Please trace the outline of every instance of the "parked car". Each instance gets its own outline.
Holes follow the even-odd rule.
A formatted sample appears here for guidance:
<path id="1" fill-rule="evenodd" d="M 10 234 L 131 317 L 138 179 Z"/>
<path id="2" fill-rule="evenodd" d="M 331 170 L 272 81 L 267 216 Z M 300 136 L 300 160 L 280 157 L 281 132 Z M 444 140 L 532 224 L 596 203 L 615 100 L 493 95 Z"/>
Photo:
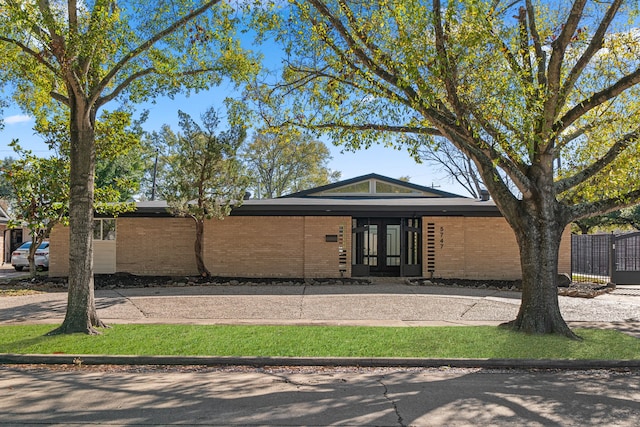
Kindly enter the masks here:
<path id="1" fill-rule="evenodd" d="M 11 258 L 11 264 L 17 271 L 21 271 L 25 268 L 29 269 L 28 253 L 32 243 L 29 241 L 24 243 L 13 252 Z M 41 243 L 41 244 L 35 253 L 34 259 L 37 270 L 45 270 L 49 268 L 49 242 L 46 241 Z"/>

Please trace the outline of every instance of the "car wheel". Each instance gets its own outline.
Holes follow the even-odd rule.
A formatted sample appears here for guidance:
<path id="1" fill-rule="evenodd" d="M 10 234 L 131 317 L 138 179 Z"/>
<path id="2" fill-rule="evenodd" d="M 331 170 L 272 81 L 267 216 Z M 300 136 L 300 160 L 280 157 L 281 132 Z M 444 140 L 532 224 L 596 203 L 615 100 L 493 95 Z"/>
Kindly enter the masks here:
<path id="1" fill-rule="evenodd" d="M 23 270 L 23 266 L 14 266 L 15 270 L 17 271 L 21 271 Z"/>

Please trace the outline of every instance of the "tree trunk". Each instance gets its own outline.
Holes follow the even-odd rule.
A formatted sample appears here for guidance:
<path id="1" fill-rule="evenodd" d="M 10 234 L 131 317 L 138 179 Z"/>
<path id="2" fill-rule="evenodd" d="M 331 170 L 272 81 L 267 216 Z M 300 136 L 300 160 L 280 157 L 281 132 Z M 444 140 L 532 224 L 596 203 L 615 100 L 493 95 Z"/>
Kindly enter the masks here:
<path id="1" fill-rule="evenodd" d="M 91 334 L 100 333 L 94 328 L 107 326 L 98 318 L 95 306 L 93 272 L 93 216 L 95 160 L 95 111 L 86 112 L 82 102 L 76 101 L 70 107 L 70 189 L 69 222 L 70 241 L 69 248 L 69 277 L 68 302 L 66 316 L 62 325 L 49 334 L 81 332 Z"/>
<path id="2" fill-rule="evenodd" d="M 200 277 L 211 277 L 210 271 L 206 268 L 203 255 L 204 249 L 204 221 L 200 219 L 195 219 L 196 227 L 196 236 L 195 243 L 194 247 L 197 267 Z"/>
<path id="3" fill-rule="evenodd" d="M 559 251 L 561 239 L 565 226 L 552 215 L 539 215 L 535 217 L 521 212 L 521 220 L 514 229 L 520 249 L 522 276 L 522 298 L 519 312 L 515 320 L 504 325 L 521 332 L 536 334 L 561 334 L 574 339 L 578 338 L 570 329 L 560 314 L 557 286 Z"/>
<path id="4" fill-rule="evenodd" d="M 35 253 L 37 249 L 37 246 L 35 246 L 37 242 L 32 238 L 31 243 L 31 245 L 27 254 L 27 259 L 29 263 L 29 270 L 30 276 L 31 278 L 35 278 L 37 273 L 37 269 L 35 263 Z"/>

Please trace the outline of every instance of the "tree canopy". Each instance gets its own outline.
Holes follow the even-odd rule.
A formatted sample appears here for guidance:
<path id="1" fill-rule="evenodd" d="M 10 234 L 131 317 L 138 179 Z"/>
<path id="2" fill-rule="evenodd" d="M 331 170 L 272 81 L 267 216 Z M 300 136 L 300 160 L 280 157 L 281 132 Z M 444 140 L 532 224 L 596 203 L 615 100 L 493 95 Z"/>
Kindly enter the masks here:
<path id="1" fill-rule="evenodd" d="M 272 198 L 337 181 L 341 172 L 331 171 L 327 165 L 331 157 L 328 149 L 325 144 L 308 134 L 282 129 L 274 130 L 255 133 L 251 142 L 245 146 L 242 156 L 251 179 L 250 189 L 255 198 Z"/>
<path id="2" fill-rule="evenodd" d="M 615 0 L 608 2 L 582 0 L 551 2 L 530 0 L 510 1 L 428 1 L 410 0 L 350 1 L 292 0 L 279 37 L 289 52 L 281 82 L 265 91 L 272 100 L 286 100 L 293 114 L 287 119 L 309 129 L 327 132 L 336 141 L 357 149 L 381 141 L 401 145 L 405 135 L 419 135 L 429 143 L 444 137 L 473 162 L 501 212 L 514 231 L 520 248 L 523 277 L 523 298 L 518 317 L 509 326 L 526 332 L 572 334 L 559 312 L 556 284 L 559 244 L 564 229 L 571 221 L 627 206 L 640 198 L 639 128 L 640 32 L 637 27 L 638 1 Z M 564 168 L 555 167 L 560 156 Z"/>
<path id="3" fill-rule="evenodd" d="M 161 95 L 172 96 L 180 92 L 204 90 L 229 78 L 237 82 L 245 81 L 258 67 L 258 60 L 252 53 L 243 49 L 236 34 L 237 25 L 242 14 L 241 8 L 254 2 L 227 3 L 220 0 L 199 1 L 181 0 L 167 2 L 95 0 L 91 2 L 52 0 L 8 1 L 0 6 L 0 85 L 8 89 L 15 103 L 34 117 L 41 118 L 61 107 L 67 114 L 70 139 L 70 250 L 69 295 L 65 320 L 55 332 L 79 332 L 96 333 L 95 327 L 104 325 L 96 314 L 93 289 L 92 234 L 96 146 L 96 118 L 99 109 L 109 103 L 133 105 Z"/>

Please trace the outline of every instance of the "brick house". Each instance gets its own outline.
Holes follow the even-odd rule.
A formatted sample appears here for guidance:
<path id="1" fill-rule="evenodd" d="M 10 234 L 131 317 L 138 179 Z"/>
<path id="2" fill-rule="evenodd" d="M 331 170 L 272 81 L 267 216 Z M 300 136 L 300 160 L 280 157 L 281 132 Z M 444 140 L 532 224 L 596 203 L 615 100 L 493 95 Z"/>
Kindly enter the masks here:
<path id="1" fill-rule="evenodd" d="M 213 275 L 225 277 L 318 278 L 376 276 L 409 276 L 468 279 L 516 279 L 521 276 L 518 246 L 514 234 L 491 200 L 476 200 L 374 174 L 370 174 L 274 199 L 246 200 L 225 219 L 208 221 L 205 226 L 204 251 L 205 263 Z M 192 219 L 172 217 L 163 202 L 139 202 L 136 211 L 116 218 L 97 218 L 94 234 L 94 263 L 96 273 L 125 272 L 140 275 L 197 275 L 193 249 L 195 229 Z M 50 276 L 65 276 L 68 272 L 68 230 L 62 226 L 54 228 L 50 240 Z M 570 273 L 570 240 L 568 229 L 561 245 L 559 271 Z"/>

